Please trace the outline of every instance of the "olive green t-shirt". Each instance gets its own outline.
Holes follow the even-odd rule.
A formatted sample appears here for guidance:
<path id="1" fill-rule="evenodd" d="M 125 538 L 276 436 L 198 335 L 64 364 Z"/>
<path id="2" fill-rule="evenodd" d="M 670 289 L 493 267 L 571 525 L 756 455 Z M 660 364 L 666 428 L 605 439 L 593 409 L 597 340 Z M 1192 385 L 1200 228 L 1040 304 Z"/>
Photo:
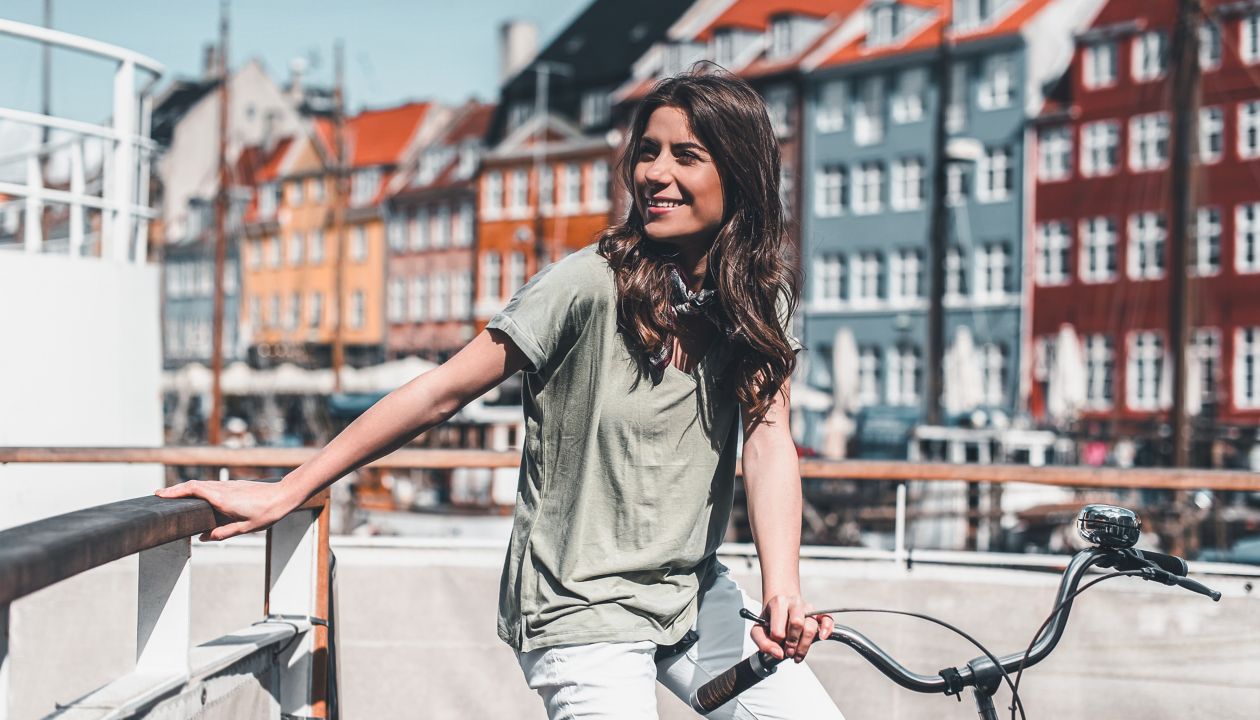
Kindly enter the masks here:
<path id="1" fill-rule="evenodd" d="M 719 336 L 690 374 L 671 366 L 656 377 L 642 373 L 617 329 L 615 288 L 608 262 L 590 246 L 537 273 L 487 325 L 506 334 L 528 358 L 523 394 L 525 432 L 513 530 L 501 582 L 498 623 L 498 636 L 521 652 L 560 644 L 648 640 L 663 644 L 676 643 L 695 620 L 699 587 L 716 568 L 715 552 L 723 539 L 731 508 L 740 413 L 733 389 L 717 380 L 730 356 L 729 344 Z"/>

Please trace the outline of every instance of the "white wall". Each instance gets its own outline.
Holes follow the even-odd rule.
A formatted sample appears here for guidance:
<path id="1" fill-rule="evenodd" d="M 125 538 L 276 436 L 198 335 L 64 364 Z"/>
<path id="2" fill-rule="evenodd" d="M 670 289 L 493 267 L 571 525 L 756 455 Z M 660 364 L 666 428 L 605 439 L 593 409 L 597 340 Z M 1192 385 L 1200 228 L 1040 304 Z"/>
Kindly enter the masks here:
<path id="1" fill-rule="evenodd" d="M 160 356 L 158 272 L 157 267 L 54 255 L 4 253 L 0 255 L 0 446 L 159 446 L 163 443 L 160 391 Z M 53 465 L 0 465 L 0 529 L 63 512 L 148 493 L 160 485 L 163 474 L 158 466 Z"/>

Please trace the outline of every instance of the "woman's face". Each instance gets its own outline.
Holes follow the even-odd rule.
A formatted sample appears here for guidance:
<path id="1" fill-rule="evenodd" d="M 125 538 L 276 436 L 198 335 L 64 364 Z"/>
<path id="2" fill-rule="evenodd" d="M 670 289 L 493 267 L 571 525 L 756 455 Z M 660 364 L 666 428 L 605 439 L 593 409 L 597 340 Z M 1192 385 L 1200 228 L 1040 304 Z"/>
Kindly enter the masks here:
<path id="1" fill-rule="evenodd" d="M 639 151 L 634 167 L 634 201 L 643 221 L 647 236 L 654 240 L 682 246 L 701 242 L 705 248 L 712 242 L 724 219 L 724 196 L 720 176 L 709 152 L 692 133 L 687 116 L 678 108 L 665 106 L 656 109 L 650 117 L 639 145 Z"/>

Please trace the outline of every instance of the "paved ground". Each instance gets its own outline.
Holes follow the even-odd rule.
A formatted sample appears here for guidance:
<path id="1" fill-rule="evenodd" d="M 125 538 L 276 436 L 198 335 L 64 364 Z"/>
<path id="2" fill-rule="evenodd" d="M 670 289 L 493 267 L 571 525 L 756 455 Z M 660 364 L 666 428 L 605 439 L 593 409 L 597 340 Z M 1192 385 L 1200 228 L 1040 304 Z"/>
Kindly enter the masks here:
<path id="1" fill-rule="evenodd" d="M 344 715 L 348 720 L 400 718 L 543 718 L 539 701 L 525 686 L 512 654 L 494 635 L 494 610 L 502 555 L 500 551 L 364 548 L 339 548 Z M 1260 592 L 1238 579 L 1216 578 L 1211 583 L 1227 594 L 1222 603 L 1137 581 L 1115 580 L 1088 592 L 1077 604 L 1068 630 L 1054 656 L 1028 674 L 1020 688 L 1030 718 L 1132 720 L 1207 718 L 1260 719 Z M 114 667 L 122 668 L 134 646 L 134 571 L 122 566 L 49 589 L 14 606 L 26 628 L 14 628 L 14 679 L 19 701 L 12 718 L 38 717 L 61 701 L 92 687 Z M 803 565 L 807 595 L 817 604 L 884 607 L 927 612 L 963 627 L 1000 653 L 1022 649 L 1049 609 L 1057 577 L 1038 573 L 920 566 L 903 576 L 884 563 L 809 561 Z M 902 720 L 975 718 L 970 702 L 914 695 L 895 686 L 845 647 L 832 643 L 811 654 L 811 663 L 849 720 Z M 222 547 L 194 549 L 194 641 L 203 641 L 249 624 L 261 613 L 262 553 L 256 544 Z M 915 620 L 856 615 L 845 618 L 915 670 L 928 673 L 975 656 L 967 644 L 944 630 Z M 661 720 L 696 717 L 671 696 L 661 694 Z M 728 561 L 743 586 L 757 589 L 756 576 L 741 558 Z"/>

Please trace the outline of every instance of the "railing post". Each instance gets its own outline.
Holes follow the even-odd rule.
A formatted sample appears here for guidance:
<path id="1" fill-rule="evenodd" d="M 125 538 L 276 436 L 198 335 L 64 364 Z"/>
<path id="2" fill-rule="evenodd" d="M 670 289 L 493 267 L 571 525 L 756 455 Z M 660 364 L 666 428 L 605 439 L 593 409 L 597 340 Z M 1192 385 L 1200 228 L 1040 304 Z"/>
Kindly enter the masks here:
<path id="1" fill-rule="evenodd" d="M 134 227 L 132 213 L 136 200 L 135 136 L 138 130 L 137 115 L 138 108 L 135 87 L 135 65 L 133 60 L 125 59 L 118 65 L 114 79 L 113 128 L 116 134 L 111 154 L 113 158 L 112 173 L 106 177 L 105 195 L 114 205 L 109 222 L 102 225 L 108 228 L 109 234 L 103 247 L 102 258 L 108 257 L 116 261 L 126 261 L 129 255 Z"/>
<path id="2" fill-rule="evenodd" d="M 267 554 L 267 592 L 263 612 L 269 616 L 295 616 L 306 618 L 315 616 L 318 575 L 318 535 L 317 512 L 297 511 L 280 520 L 268 531 Z M 280 710 L 283 716 L 313 717 L 314 687 L 313 681 L 315 632 L 304 632 L 292 640 L 278 660 L 280 673 Z"/>
<path id="3" fill-rule="evenodd" d="M 899 481 L 896 487 L 895 522 L 894 539 L 894 562 L 900 570 L 904 571 L 907 565 L 906 536 L 906 516 L 907 482 Z"/>
<path id="4" fill-rule="evenodd" d="M 10 667 L 10 661 L 8 652 L 9 638 L 9 605 L 3 603 L 0 607 L 0 720 L 8 720 Z"/>
<path id="5" fill-rule="evenodd" d="M 190 538 L 183 538 L 139 553 L 139 583 L 136 654 L 136 670 L 143 673 L 188 675 L 189 669 L 190 627 Z"/>

